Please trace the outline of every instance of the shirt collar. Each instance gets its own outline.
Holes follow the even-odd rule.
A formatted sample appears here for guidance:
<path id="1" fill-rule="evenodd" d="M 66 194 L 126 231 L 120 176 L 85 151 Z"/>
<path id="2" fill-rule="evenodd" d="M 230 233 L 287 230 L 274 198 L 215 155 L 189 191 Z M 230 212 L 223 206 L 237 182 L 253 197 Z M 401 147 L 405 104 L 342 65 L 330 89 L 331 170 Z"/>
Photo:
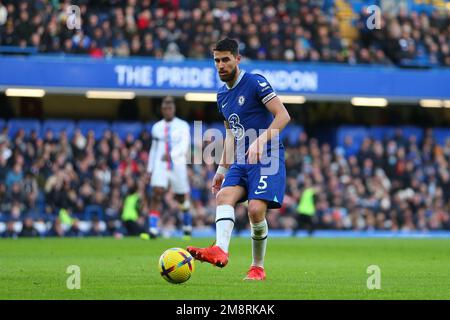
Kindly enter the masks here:
<path id="1" fill-rule="evenodd" d="M 236 87 L 239 83 L 243 77 L 245 73 L 245 71 L 244 70 L 240 70 L 239 76 L 238 77 L 236 81 L 231 88 L 226 84 L 225 84 L 227 88 L 228 89 L 230 90 Z"/>

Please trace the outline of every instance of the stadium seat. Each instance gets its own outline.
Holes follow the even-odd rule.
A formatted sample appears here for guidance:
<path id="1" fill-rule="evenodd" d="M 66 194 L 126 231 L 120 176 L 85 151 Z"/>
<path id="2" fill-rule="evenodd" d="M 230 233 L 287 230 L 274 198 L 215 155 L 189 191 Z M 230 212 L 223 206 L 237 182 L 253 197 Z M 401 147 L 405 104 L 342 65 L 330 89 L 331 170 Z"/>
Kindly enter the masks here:
<path id="1" fill-rule="evenodd" d="M 43 123 L 41 135 L 45 135 L 45 133 L 49 130 L 53 131 L 53 132 L 56 138 L 62 131 L 66 131 L 67 135 L 69 139 L 71 138 L 75 129 L 75 121 L 71 120 L 61 119 L 51 119 L 53 120 L 48 120 Z"/>
<path id="2" fill-rule="evenodd" d="M 144 129 L 146 129 L 150 134 L 152 131 L 152 129 L 153 125 L 157 122 L 155 121 L 151 121 L 144 124 Z"/>
<path id="3" fill-rule="evenodd" d="M 374 126 L 369 128 L 369 136 L 374 140 L 383 141 L 390 138 L 394 135 L 395 131 L 395 127 L 391 126 Z"/>
<path id="4" fill-rule="evenodd" d="M 86 220 L 90 221 L 94 218 L 98 218 L 100 220 L 104 219 L 104 211 L 102 206 L 98 205 L 87 205 L 84 212 L 84 220 Z"/>
<path id="5" fill-rule="evenodd" d="M 362 143 L 365 138 L 369 137 L 369 130 L 362 126 L 342 126 L 337 129 L 337 145 L 344 148 L 346 152 L 346 156 L 353 155 L 357 153 Z M 346 137 L 351 137 L 352 141 L 351 145 L 346 145 L 345 143 Z"/>
<path id="6" fill-rule="evenodd" d="M 402 129 L 404 137 L 406 137 L 408 140 L 411 136 L 415 136 L 417 140 L 418 144 L 419 143 L 423 140 L 423 129 L 419 127 L 411 126 L 405 126 L 403 127 L 399 127 Z"/>
<path id="7" fill-rule="evenodd" d="M 41 125 L 39 120 L 27 119 L 12 119 L 8 121 L 9 133 L 9 138 L 13 138 L 19 130 L 19 129 L 23 128 L 24 129 L 27 136 L 34 130 L 38 133 L 38 136 L 40 133 Z"/>
<path id="8" fill-rule="evenodd" d="M 434 128 L 433 131 L 433 136 L 437 144 L 444 146 L 446 143 L 450 138 L 450 128 Z"/>
<path id="9" fill-rule="evenodd" d="M 38 193 L 38 195 L 36 201 L 36 207 L 38 212 L 43 213 L 45 212 L 45 204 L 46 206 L 45 198 L 45 194 L 44 192 L 40 190 Z"/>
<path id="10" fill-rule="evenodd" d="M 2 119 L 0 119 L 0 130 L 4 128 L 6 125 L 6 120 Z"/>
<path id="11" fill-rule="evenodd" d="M 85 135 L 91 130 L 93 130 L 95 135 L 95 139 L 99 139 L 102 137 L 105 130 L 110 129 L 110 125 L 108 121 L 94 120 L 82 120 L 78 122 L 78 127 L 81 131 L 82 134 Z"/>
<path id="12" fill-rule="evenodd" d="M 290 124 L 283 130 L 282 134 L 282 137 L 286 138 L 289 145 L 292 146 L 296 145 L 299 140 L 299 137 L 300 135 L 303 131 L 303 127 L 299 125 Z M 283 135 L 284 133 L 285 135 L 284 137 Z"/>
<path id="13" fill-rule="evenodd" d="M 405 139 L 409 139 L 411 136 L 415 136 L 419 143 L 423 138 L 423 129 L 418 127 L 412 126 L 404 126 L 400 127 L 388 126 L 376 126 L 369 128 L 369 134 L 371 138 L 381 141 L 392 138 L 395 136 L 397 130 L 401 130 L 402 134 Z"/>
<path id="14" fill-rule="evenodd" d="M 113 132 L 114 133 L 118 134 L 118 135 L 121 139 L 125 139 L 128 134 L 131 133 L 136 139 L 144 128 L 143 124 L 140 122 L 117 121 L 119 122 L 113 122 L 111 128 Z"/>

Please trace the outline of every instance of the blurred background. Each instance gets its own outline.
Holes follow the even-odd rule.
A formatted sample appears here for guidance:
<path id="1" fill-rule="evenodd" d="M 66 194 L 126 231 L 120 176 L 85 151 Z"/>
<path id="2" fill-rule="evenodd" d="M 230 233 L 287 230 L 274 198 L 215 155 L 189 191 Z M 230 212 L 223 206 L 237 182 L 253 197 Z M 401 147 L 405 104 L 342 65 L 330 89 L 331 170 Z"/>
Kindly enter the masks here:
<path id="1" fill-rule="evenodd" d="M 135 185 L 141 198 L 140 217 L 136 223 L 144 224 L 147 212 L 146 201 L 151 193 L 145 174 L 151 142 L 151 127 L 160 117 L 161 98 L 168 94 L 176 97 L 177 115 L 194 125 L 194 121 L 202 121 L 204 130 L 211 128 L 223 129 L 215 102 L 215 92 L 221 84 L 214 70 L 211 47 L 221 38 L 230 37 L 239 41 L 243 70 L 265 74 L 288 108 L 292 121 L 283 132 L 288 177 L 283 208 L 269 212 L 268 221 L 273 235 L 299 235 L 332 231 L 377 234 L 449 232 L 450 225 L 450 2 L 443 0 L 281 0 L 277 1 L 137 0 L 64 1 L 52 0 L 20 1 L 0 0 L 0 237 L 49 236 L 101 236 L 126 234 L 121 217 L 123 202 Z M 216 169 L 214 165 L 199 164 L 189 166 L 194 236 L 213 235 L 215 203 L 210 191 L 210 183 Z M 163 225 L 165 236 L 178 236 L 179 210 L 169 191 L 164 198 Z M 236 233 L 247 232 L 246 206 L 237 207 Z M 192 151 L 197 154 L 210 142 L 192 138 Z M 69 22 L 80 22 L 80 29 Z"/>

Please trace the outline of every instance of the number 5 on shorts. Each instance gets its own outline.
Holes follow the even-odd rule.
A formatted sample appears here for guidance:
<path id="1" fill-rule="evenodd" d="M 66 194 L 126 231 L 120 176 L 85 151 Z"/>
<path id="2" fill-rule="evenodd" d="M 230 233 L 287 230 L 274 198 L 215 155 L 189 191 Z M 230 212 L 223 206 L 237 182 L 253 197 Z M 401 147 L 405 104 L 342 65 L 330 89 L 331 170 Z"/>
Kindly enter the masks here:
<path id="1" fill-rule="evenodd" d="M 267 188 L 267 184 L 266 179 L 268 178 L 267 174 L 266 176 L 261 176 L 257 187 L 259 190 L 263 190 Z"/>

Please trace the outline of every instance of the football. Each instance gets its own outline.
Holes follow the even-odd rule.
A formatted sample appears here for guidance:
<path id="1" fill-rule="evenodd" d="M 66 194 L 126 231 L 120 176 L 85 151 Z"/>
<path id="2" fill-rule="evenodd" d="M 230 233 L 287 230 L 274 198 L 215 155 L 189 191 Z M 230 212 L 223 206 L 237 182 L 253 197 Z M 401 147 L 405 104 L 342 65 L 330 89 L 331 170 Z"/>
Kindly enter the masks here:
<path id="1" fill-rule="evenodd" d="M 161 256 L 159 260 L 159 270 L 160 274 L 164 279 L 170 283 L 178 284 L 183 283 L 190 279 L 191 276 L 195 269 L 194 260 L 191 254 L 185 250 L 180 248 L 172 248 L 165 251 Z"/>

